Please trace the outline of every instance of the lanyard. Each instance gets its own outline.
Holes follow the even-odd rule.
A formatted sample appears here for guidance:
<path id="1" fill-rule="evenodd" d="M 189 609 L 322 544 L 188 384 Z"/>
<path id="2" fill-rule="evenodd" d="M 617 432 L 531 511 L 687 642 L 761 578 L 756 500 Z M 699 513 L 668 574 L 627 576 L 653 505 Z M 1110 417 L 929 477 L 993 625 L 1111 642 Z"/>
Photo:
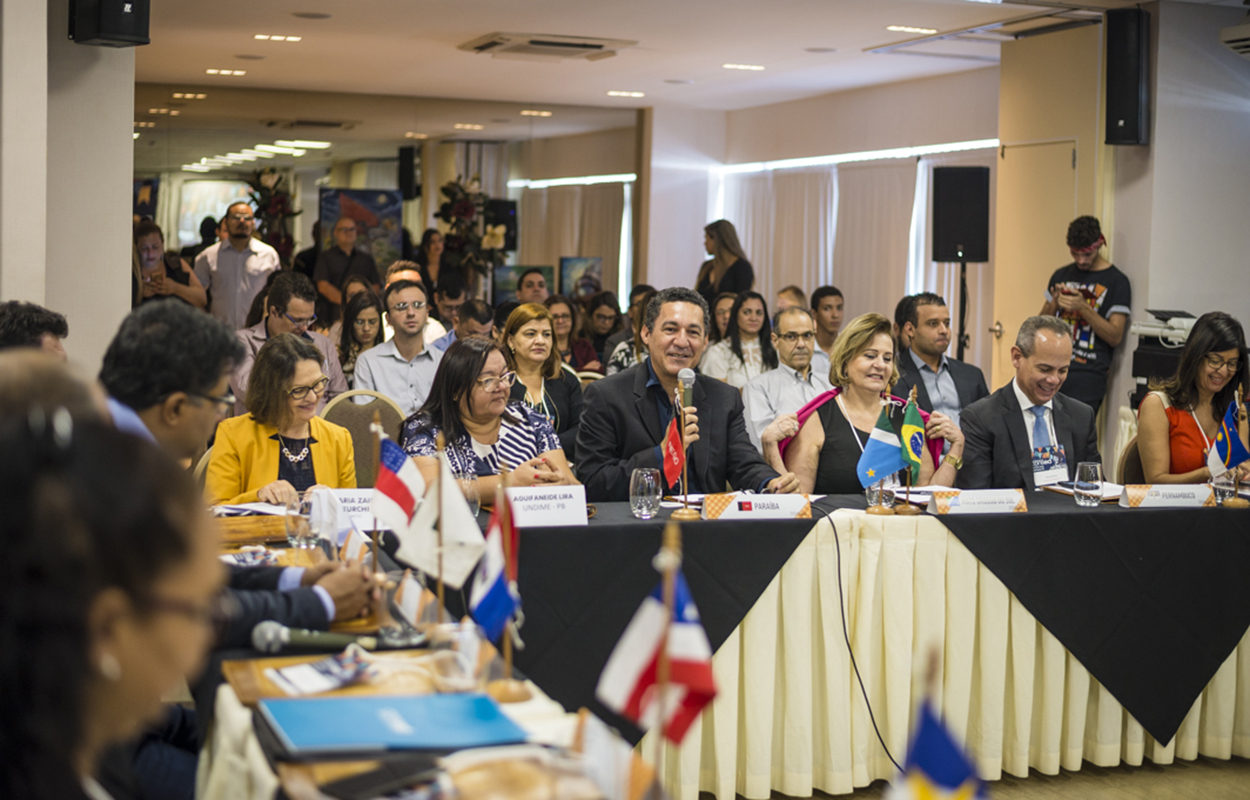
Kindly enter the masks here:
<path id="1" fill-rule="evenodd" d="M 849 417 L 849 413 L 843 403 L 841 394 L 834 398 L 842 412 L 843 416 L 852 432 L 853 436 L 859 447 L 862 455 L 864 449 L 864 444 L 860 439 L 858 430 L 854 426 Z"/>
<path id="2" fill-rule="evenodd" d="M 1197 428 L 1204 442 L 1204 456 L 1209 454 L 1214 442 L 1206 437 L 1205 431 L 1202 428 L 1200 423 L 1191 407 L 1189 412 L 1194 421 Z"/>

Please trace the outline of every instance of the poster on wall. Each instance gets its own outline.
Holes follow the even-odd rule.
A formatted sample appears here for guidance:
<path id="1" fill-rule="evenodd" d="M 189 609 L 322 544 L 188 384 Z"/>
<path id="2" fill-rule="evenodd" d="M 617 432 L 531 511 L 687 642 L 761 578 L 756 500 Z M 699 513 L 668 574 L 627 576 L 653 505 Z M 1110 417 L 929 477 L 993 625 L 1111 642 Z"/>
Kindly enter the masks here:
<path id="1" fill-rule="evenodd" d="M 603 289 L 602 280 L 602 257 L 560 257 L 560 293 L 577 300 L 586 300 Z"/>
<path id="2" fill-rule="evenodd" d="M 529 265 L 498 265 L 493 270 L 491 291 L 492 303 L 497 306 L 501 303 L 515 301 L 519 278 L 524 273 L 533 269 L 540 270 L 545 280 L 549 293 L 557 285 L 556 278 L 556 267 L 544 265 L 537 266 Z"/>
<path id="3" fill-rule="evenodd" d="M 326 251 L 334 246 L 333 234 L 334 228 L 340 218 L 346 217 L 355 221 L 358 229 L 357 248 L 368 248 L 380 270 L 384 271 L 388 265 L 402 257 L 402 223 L 403 203 L 402 192 L 395 190 L 344 189 L 321 187 L 319 197 L 319 213 L 322 235 L 321 247 Z"/>
<path id="4" fill-rule="evenodd" d="M 155 219 L 160 183 L 160 178 L 145 178 L 133 180 L 133 213 L 136 219 L 143 218 Z"/>

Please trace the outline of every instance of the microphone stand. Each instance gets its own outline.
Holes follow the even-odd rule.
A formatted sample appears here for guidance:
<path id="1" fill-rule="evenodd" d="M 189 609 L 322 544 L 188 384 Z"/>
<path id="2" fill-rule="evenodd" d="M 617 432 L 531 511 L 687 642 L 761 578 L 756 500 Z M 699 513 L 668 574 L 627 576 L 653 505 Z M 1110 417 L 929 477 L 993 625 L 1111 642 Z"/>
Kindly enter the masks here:
<path id="1" fill-rule="evenodd" d="M 679 415 L 683 445 L 682 487 L 683 507 L 672 512 L 670 519 L 681 521 L 696 521 L 702 518 L 701 513 L 689 507 L 688 469 L 689 453 L 684 442 L 684 430 L 685 426 L 684 411 L 684 402 L 678 401 L 677 415 Z"/>

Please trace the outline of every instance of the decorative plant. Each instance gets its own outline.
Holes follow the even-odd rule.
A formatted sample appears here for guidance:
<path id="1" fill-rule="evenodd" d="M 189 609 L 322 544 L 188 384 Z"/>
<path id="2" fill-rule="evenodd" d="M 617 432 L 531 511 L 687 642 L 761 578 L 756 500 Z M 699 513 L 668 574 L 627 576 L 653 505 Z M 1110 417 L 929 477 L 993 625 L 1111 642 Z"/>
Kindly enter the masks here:
<path id="1" fill-rule="evenodd" d="M 490 274 L 493 267 L 502 265 L 507 257 L 503 249 L 504 226 L 484 226 L 484 210 L 489 197 L 481 191 L 480 179 L 476 176 L 466 183 L 459 175 L 456 180 L 445 184 L 440 190 L 446 201 L 442 203 L 436 216 L 451 227 L 444 237 L 446 251 L 460 255 L 459 263 L 462 267 L 471 269 L 484 277 Z"/>
<path id="2" fill-rule="evenodd" d="M 252 190 L 251 199 L 254 206 L 258 232 L 262 240 L 276 249 L 284 267 L 289 267 L 294 249 L 294 241 L 287 223 L 289 219 L 300 214 L 302 210 L 293 210 L 291 195 L 282 185 L 284 176 L 272 168 L 267 167 L 254 173 L 253 178 L 247 181 Z"/>

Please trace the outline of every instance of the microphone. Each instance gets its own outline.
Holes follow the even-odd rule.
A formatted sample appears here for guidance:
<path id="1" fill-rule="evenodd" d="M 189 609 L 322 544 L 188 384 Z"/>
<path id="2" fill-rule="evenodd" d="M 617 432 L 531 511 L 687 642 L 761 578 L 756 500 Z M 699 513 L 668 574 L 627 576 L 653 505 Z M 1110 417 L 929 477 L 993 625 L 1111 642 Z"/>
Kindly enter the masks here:
<path id="1" fill-rule="evenodd" d="M 327 649 L 341 649 L 355 643 L 367 650 L 374 650 L 377 646 L 377 638 L 369 636 L 358 636 L 300 629 L 293 629 L 271 620 L 261 622 L 254 626 L 251 636 L 252 645 L 256 650 L 266 653 L 277 653 L 288 646 Z"/>
<path id="2" fill-rule="evenodd" d="M 682 405 L 689 408 L 693 403 L 692 396 L 692 392 L 696 379 L 696 375 L 693 369 L 687 368 L 682 368 L 678 374 L 678 378 L 682 386 Z"/>

